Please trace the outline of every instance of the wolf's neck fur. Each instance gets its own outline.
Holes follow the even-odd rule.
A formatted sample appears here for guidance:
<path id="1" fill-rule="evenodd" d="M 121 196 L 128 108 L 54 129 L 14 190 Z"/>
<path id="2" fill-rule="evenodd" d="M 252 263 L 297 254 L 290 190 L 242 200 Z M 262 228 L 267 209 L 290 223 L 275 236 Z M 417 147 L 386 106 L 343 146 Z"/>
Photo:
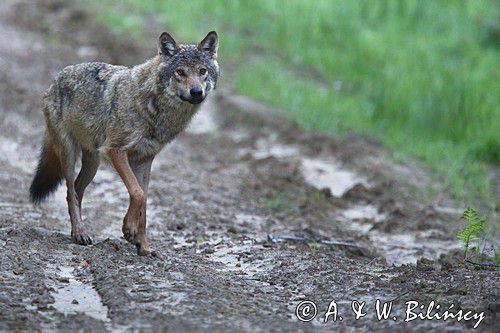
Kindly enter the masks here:
<path id="1" fill-rule="evenodd" d="M 199 108 L 199 105 L 193 105 L 182 100 L 177 96 L 177 92 L 172 90 L 169 85 L 163 88 L 160 82 L 160 73 L 166 66 L 160 56 L 156 56 L 142 64 L 136 66 L 131 69 L 131 80 L 135 82 L 134 86 L 137 86 L 137 92 L 134 92 L 135 107 L 137 111 L 141 113 L 149 124 L 155 138 L 163 144 L 171 140 L 184 129 Z"/>
<path id="2" fill-rule="evenodd" d="M 137 93 L 138 93 L 140 99 L 139 102 L 146 102 L 146 105 L 148 99 L 152 97 L 160 95 L 158 82 L 159 80 L 159 72 L 163 66 L 163 61 L 160 56 L 157 56 L 139 65 L 134 66 L 131 70 L 131 79 L 135 82 L 135 86 L 139 88 Z"/>

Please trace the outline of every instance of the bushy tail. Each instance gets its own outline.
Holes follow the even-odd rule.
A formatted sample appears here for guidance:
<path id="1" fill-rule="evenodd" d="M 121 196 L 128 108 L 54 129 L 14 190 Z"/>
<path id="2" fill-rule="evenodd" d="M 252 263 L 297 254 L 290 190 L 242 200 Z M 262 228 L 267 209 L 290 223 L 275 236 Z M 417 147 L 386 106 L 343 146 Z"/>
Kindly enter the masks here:
<path id="1" fill-rule="evenodd" d="M 51 193 L 55 191 L 63 179 L 63 174 L 60 160 L 55 150 L 53 145 L 48 138 L 45 138 L 40 157 L 34 178 L 30 187 L 30 200 L 34 203 L 38 204 L 47 198 Z"/>

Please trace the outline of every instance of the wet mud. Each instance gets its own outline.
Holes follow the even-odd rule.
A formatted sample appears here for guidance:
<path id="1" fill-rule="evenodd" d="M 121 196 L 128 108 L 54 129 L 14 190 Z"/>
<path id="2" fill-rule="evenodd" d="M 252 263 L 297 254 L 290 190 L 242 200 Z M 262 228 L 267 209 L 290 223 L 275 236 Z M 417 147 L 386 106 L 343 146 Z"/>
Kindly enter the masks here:
<path id="1" fill-rule="evenodd" d="M 234 94 L 224 86 L 207 102 L 184 134 L 160 153 L 153 164 L 148 207 L 148 233 L 152 246 L 161 253 L 161 259 L 138 257 L 134 248 L 121 237 L 121 223 L 128 204 L 128 195 L 118 176 L 104 164 L 86 193 L 83 204 L 83 218 L 96 243 L 87 247 L 71 244 L 64 188 L 60 188 L 48 202 L 34 207 L 28 200 L 28 191 L 44 130 L 39 98 L 56 72 L 68 64 L 96 60 L 127 64 L 141 61 L 153 51 L 94 25 L 91 14 L 64 1 L 5 1 L 0 5 L 0 227 L 0 331 L 236 331 L 411 331 L 470 331 L 476 320 L 416 320 L 404 323 L 406 302 L 412 300 L 428 305 L 433 299 L 447 309 L 452 303 L 455 310 L 485 312 L 479 331 L 495 331 L 499 328 L 500 282 L 498 271 L 466 265 L 454 235 L 462 225 L 459 218 L 462 208 L 445 194 L 427 201 L 421 196 L 434 182 L 433 176 L 413 165 L 395 164 L 381 146 L 360 137 L 343 140 L 302 132 L 268 107 Z M 304 323 L 296 317 L 297 306 L 306 299 L 314 302 L 319 310 L 315 319 Z M 393 301 L 393 311 L 389 320 L 376 320 L 374 307 L 376 300 Z M 337 302 L 342 320 L 322 322 L 332 299 Z M 352 301 L 366 302 L 366 316 L 356 321 L 350 307 Z"/>

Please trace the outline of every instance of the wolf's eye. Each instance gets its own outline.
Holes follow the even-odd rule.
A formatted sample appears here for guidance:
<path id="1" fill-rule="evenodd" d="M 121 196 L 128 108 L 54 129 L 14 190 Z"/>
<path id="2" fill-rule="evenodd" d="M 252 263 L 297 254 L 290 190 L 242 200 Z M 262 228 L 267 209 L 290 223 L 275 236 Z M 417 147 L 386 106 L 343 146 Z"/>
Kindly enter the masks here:
<path id="1" fill-rule="evenodd" d="M 177 71 L 176 69 L 176 74 L 182 77 L 186 75 L 185 74 L 184 70 L 180 69 L 178 69 Z"/>
<path id="2" fill-rule="evenodd" d="M 203 68 L 202 67 L 199 71 L 200 75 L 205 75 L 207 73 L 207 69 Z"/>

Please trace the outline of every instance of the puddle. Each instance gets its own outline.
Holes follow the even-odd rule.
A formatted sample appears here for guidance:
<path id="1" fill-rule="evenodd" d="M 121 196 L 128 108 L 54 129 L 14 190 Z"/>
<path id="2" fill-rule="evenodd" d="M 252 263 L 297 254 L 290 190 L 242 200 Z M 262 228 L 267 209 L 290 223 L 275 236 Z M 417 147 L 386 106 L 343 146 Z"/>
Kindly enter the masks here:
<path id="1" fill-rule="evenodd" d="M 333 196 L 340 197 L 347 191 L 356 185 L 362 183 L 366 185 L 366 181 L 359 176 L 352 172 L 341 168 L 335 161 L 327 161 L 319 159 L 303 158 L 301 171 L 307 183 L 321 190 L 321 189 L 328 188 Z"/>
<path id="2" fill-rule="evenodd" d="M 389 265 L 393 265 L 400 266 L 406 264 L 416 264 L 418 260 L 423 257 L 428 259 L 435 260 L 442 254 L 460 248 L 460 245 L 455 241 L 430 238 L 431 234 L 434 230 L 427 230 L 423 232 L 417 232 L 409 231 L 403 234 L 392 234 L 386 233 L 376 230 L 370 230 L 373 225 L 369 223 L 349 222 L 346 226 L 351 229 L 361 233 L 367 235 L 379 254 L 383 256 Z"/>
<path id="3" fill-rule="evenodd" d="M 385 219 L 388 214 L 379 213 L 375 205 L 356 205 L 344 210 L 340 214 L 339 219 L 345 223 L 346 228 L 365 235 L 368 237 L 378 253 L 384 257 L 389 265 L 393 264 L 397 266 L 408 264 L 416 264 L 418 259 L 423 257 L 434 260 L 438 258 L 443 253 L 447 253 L 460 247 L 457 242 L 433 238 L 432 234 L 435 230 L 417 231 L 409 231 L 403 234 L 399 233 L 387 233 L 377 230 L 372 230 L 374 224 Z M 360 222 L 365 219 L 370 221 Z"/>
<path id="4" fill-rule="evenodd" d="M 216 119 L 216 104 L 213 97 L 208 97 L 206 101 L 202 105 L 200 109 L 197 113 L 193 118 L 187 128 L 186 131 L 193 134 L 202 134 L 214 132 L 218 129 L 218 125 Z"/>
<path id="5" fill-rule="evenodd" d="M 377 208 L 373 205 L 357 205 L 359 206 L 354 206 L 342 211 L 342 217 L 347 221 L 366 219 L 372 220 L 376 222 L 382 221 L 388 215 L 383 213 L 379 213 Z M 371 228 L 372 225 L 367 224 Z"/>
<path id="6" fill-rule="evenodd" d="M 281 144 L 276 141 L 276 136 L 272 136 L 266 139 L 262 138 L 258 139 L 255 144 L 256 148 L 254 152 L 253 151 L 253 156 L 258 159 L 263 159 L 268 157 L 273 156 L 277 158 L 298 157 L 300 155 L 300 151 L 297 146 Z"/>
<path id="7" fill-rule="evenodd" d="M 457 242 L 438 240 L 434 239 L 430 242 L 429 239 L 417 237 L 417 235 L 411 234 L 381 234 L 377 235 L 373 235 L 371 238 L 376 240 L 381 246 L 381 251 L 389 264 L 399 265 L 408 264 L 416 264 L 418 259 L 423 257 L 429 259 L 436 260 L 442 253 L 447 253 L 452 250 L 460 248 Z"/>
<path id="8" fill-rule="evenodd" d="M 56 290 L 50 293 L 54 299 L 53 307 L 59 312 L 63 313 L 64 315 L 81 313 L 102 321 L 108 321 L 107 315 L 108 311 L 107 307 L 103 304 L 99 295 L 90 284 L 84 283 L 76 279 L 73 273 L 75 267 L 67 266 L 50 267 L 47 271 L 56 273 L 57 281 L 50 281 L 49 284 Z"/>
<path id="9" fill-rule="evenodd" d="M 308 184 L 320 190 L 328 188 L 333 196 L 340 197 L 347 191 L 360 183 L 368 186 L 367 181 L 352 171 L 347 170 L 340 166 L 338 162 L 334 160 L 328 160 L 317 158 L 312 158 L 302 155 L 298 146 L 292 145 L 288 145 L 279 143 L 276 135 L 272 135 L 267 138 L 262 138 L 258 139 L 252 152 L 253 158 L 261 159 L 273 156 L 279 159 L 287 159 L 292 158 L 300 161 L 301 165 L 300 169 L 303 177 Z"/>

